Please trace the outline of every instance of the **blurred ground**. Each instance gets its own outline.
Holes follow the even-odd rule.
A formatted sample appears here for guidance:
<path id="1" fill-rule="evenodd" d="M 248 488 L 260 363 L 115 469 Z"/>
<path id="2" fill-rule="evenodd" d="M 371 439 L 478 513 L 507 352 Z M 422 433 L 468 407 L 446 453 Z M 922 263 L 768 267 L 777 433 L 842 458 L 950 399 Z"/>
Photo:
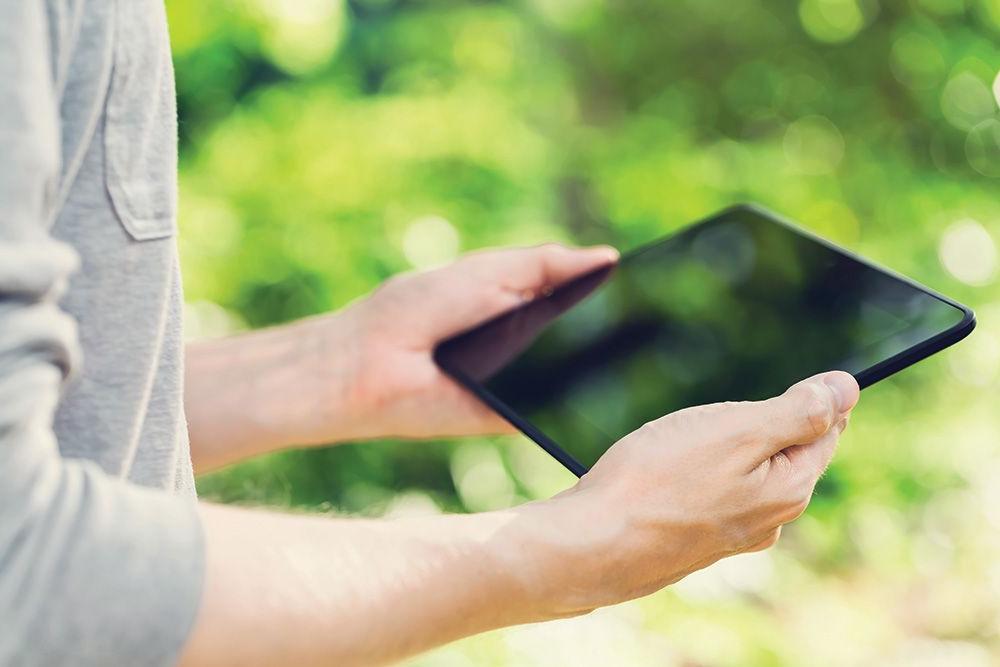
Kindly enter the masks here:
<path id="1" fill-rule="evenodd" d="M 976 307 L 981 325 L 963 344 L 869 390 L 812 507 L 771 552 L 731 559 L 650 598 L 568 621 L 501 631 L 459 643 L 412 661 L 415 666 L 503 665 L 906 666 L 978 667 L 1000 663 L 1000 296 L 997 244 L 1000 233 L 1000 0 L 854 0 L 748 1 L 535 0 L 480 2 L 378 0 L 170 0 L 181 118 L 181 234 L 190 336 L 207 336 L 279 322 L 344 305 L 396 271 L 431 266 L 481 246 L 557 240 L 634 246 L 735 201 L 757 200 L 823 235 Z M 490 509 L 551 493 L 573 482 L 555 462 L 521 438 L 442 443 L 380 443 L 268 456 L 200 480 L 202 495 L 218 500 L 371 514 Z"/>

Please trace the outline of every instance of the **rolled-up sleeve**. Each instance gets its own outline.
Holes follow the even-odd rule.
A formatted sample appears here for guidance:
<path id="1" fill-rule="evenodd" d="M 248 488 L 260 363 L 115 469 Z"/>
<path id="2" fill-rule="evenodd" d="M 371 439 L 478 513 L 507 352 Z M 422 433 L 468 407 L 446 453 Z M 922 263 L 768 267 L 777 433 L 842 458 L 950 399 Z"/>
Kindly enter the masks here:
<path id="1" fill-rule="evenodd" d="M 47 220 L 59 169 L 59 123 L 50 45 L 50 24 L 44 0 L 21 0 L 0 3 L 0 620 L 0 665 L 173 665 L 193 624 L 200 596 L 204 555 L 201 529 L 194 501 L 114 479 L 89 462 L 62 458 L 51 426 L 63 384 L 80 363 L 74 321 L 58 308 L 57 301 L 78 262 L 73 249 L 49 237 Z"/>

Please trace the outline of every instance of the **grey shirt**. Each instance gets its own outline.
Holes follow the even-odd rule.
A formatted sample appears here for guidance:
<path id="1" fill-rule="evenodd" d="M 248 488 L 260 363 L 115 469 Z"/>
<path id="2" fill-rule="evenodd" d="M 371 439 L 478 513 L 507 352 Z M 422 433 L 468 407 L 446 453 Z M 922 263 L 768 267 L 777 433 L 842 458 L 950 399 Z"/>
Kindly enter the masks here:
<path id="1" fill-rule="evenodd" d="M 176 252 L 176 120 L 172 69 L 163 0 L 5 0 L 0 3 L 0 623 L 0 665 L 173 665 L 196 616 L 203 568 L 203 543 L 196 511 L 182 395 L 181 287 Z"/>

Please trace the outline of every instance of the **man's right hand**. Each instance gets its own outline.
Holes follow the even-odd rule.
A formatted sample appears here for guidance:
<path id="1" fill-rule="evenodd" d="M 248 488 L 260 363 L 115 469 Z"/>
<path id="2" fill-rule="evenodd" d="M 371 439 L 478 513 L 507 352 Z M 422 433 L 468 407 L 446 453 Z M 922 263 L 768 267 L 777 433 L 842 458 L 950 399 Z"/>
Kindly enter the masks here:
<path id="1" fill-rule="evenodd" d="M 773 545 L 781 525 L 796 518 L 805 508 L 859 394 L 857 385 L 847 373 L 828 373 L 797 384 L 780 397 L 757 403 L 730 403 L 683 410 L 653 422 L 616 443 L 574 488 L 552 499 L 497 512 L 374 520 L 282 515 L 202 504 L 207 557 L 201 611 L 182 658 L 185 667 L 290 664 L 302 665 L 380 665 L 460 637 L 503 626 L 572 615 L 650 593 L 725 556 Z"/>
<path id="2" fill-rule="evenodd" d="M 767 548 L 776 542 L 782 525 L 796 519 L 807 507 L 817 481 L 827 466 L 860 392 L 855 379 L 845 372 L 830 372 L 799 382 L 780 396 L 762 402 L 722 403 L 681 410 L 650 423 L 616 443 L 573 489 L 531 508 L 543 518 L 533 526 L 530 541 L 539 540 L 546 555 L 542 569 L 526 567 L 534 579 L 527 586 L 541 594 L 542 616 L 567 616 L 649 594 L 728 555 Z"/>

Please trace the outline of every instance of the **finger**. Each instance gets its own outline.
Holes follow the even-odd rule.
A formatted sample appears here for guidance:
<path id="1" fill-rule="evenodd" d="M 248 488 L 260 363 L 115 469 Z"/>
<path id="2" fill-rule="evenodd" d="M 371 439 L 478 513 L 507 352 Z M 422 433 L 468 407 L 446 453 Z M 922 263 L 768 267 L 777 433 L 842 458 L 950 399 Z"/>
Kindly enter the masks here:
<path id="1" fill-rule="evenodd" d="M 840 433 L 846 428 L 847 420 L 843 419 L 816 442 L 803 445 L 795 445 L 775 454 L 762 468 L 765 474 L 765 494 L 772 499 L 779 510 L 777 518 L 781 523 L 787 523 L 796 519 L 806 510 L 812 498 L 818 481 L 827 468 L 836 449 Z"/>
<path id="2" fill-rule="evenodd" d="M 407 301 L 433 299 L 447 307 L 435 310 L 434 317 L 426 318 L 421 325 L 423 333 L 436 341 L 455 334 L 509 311 L 529 300 L 569 280 L 617 261 L 618 251 L 605 245 L 586 249 L 574 249 L 554 244 L 545 244 L 537 247 L 486 251 L 467 255 L 454 264 L 418 276 L 407 284 L 409 290 L 417 290 L 420 294 L 408 297 Z"/>
<path id="3" fill-rule="evenodd" d="M 596 246 L 588 248 L 571 248 L 558 244 L 545 244 L 529 248 L 503 250 L 492 253 L 490 259 L 493 276 L 498 284 L 511 291 L 520 293 L 524 299 L 531 298 L 581 275 L 616 262 L 619 256 L 618 251 L 609 246 Z"/>
<path id="4" fill-rule="evenodd" d="M 835 452 L 841 434 L 847 427 L 847 418 L 842 419 L 822 437 L 815 442 L 801 445 L 794 445 L 783 450 L 793 476 L 804 478 L 806 484 L 814 484 L 826 470 Z"/>
<path id="5" fill-rule="evenodd" d="M 835 371 L 814 376 L 792 386 L 783 395 L 763 401 L 739 404 L 735 410 L 727 412 L 728 418 L 738 421 L 734 426 L 734 440 L 741 445 L 746 445 L 754 467 L 779 452 L 791 446 L 815 442 L 824 436 L 858 401 L 859 385 L 849 373 Z"/>

